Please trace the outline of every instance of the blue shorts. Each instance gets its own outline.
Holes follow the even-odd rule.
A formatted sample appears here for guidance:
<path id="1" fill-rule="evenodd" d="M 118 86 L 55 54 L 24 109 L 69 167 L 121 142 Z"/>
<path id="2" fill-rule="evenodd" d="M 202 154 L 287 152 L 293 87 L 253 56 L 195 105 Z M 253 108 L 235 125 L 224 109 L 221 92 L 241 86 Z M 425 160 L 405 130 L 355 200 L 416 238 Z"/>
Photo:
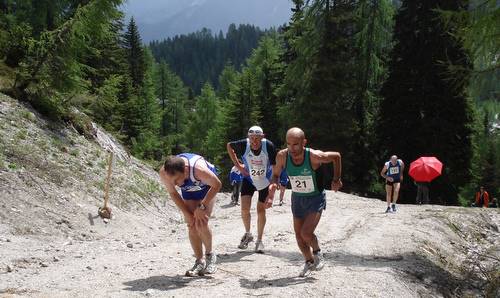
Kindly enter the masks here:
<path id="1" fill-rule="evenodd" d="M 291 207 L 293 216 L 297 218 L 303 218 L 309 214 L 309 213 L 313 213 L 317 212 L 321 213 L 326 207 L 326 194 L 327 193 L 323 192 L 319 194 L 314 196 L 297 196 L 292 193 L 291 201 L 292 201 Z"/>

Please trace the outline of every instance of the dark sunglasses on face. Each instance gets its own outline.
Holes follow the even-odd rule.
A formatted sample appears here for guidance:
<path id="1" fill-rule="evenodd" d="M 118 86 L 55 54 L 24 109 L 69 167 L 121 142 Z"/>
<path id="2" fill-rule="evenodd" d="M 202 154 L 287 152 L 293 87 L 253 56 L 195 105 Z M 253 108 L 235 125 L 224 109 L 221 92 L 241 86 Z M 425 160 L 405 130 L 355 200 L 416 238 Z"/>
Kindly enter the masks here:
<path id="1" fill-rule="evenodd" d="M 249 134 L 262 135 L 263 133 L 261 131 L 255 130 L 249 130 L 248 133 Z"/>

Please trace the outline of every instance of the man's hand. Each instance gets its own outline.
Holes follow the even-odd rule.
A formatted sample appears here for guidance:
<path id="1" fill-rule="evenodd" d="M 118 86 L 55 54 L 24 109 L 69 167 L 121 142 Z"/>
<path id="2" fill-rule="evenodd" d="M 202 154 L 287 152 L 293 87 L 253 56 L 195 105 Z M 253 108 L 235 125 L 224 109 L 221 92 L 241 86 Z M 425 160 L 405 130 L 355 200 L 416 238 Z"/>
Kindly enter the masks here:
<path id="1" fill-rule="evenodd" d="M 274 198 L 272 197 L 274 196 L 268 196 L 266 199 L 265 208 L 268 209 L 272 207 Z"/>
<path id="2" fill-rule="evenodd" d="M 187 213 L 184 213 L 185 222 L 187 223 L 188 227 L 193 227 L 195 224 L 195 219 L 192 213 L 191 213 L 185 212 Z"/>
<path id="3" fill-rule="evenodd" d="M 403 175 L 400 175 L 400 180 L 402 183 L 403 179 Z"/>
<path id="4" fill-rule="evenodd" d="M 391 177 L 387 177 L 387 179 L 386 177 L 387 181 L 392 182 L 394 182 L 394 179 Z"/>
<path id="5" fill-rule="evenodd" d="M 202 210 L 198 208 L 194 211 L 194 217 L 195 225 L 198 229 L 207 225 L 208 224 L 208 220 L 209 218 L 207 213 L 206 210 Z"/>
<path id="6" fill-rule="evenodd" d="M 343 185 L 341 180 L 339 179 L 335 181 L 335 180 L 332 181 L 331 188 L 333 190 L 336 192 L 336 191 L 340 190 Z"/>
<path id="7" fill-rule="evenodd" d="M 245 165 L 238 162 L 236 165 L 235 165 L 243 176 L 250 176 L 248 172 L 245 167 Z"/>
<path id="8" fill-rule="evenodd" d="M 266 198 L 265 208 L 267 209 L 272 207 L 272 206 L 274 199 L 275 192 L 278 186 L 274 183 L 269 184 L 268 195 Z"/>

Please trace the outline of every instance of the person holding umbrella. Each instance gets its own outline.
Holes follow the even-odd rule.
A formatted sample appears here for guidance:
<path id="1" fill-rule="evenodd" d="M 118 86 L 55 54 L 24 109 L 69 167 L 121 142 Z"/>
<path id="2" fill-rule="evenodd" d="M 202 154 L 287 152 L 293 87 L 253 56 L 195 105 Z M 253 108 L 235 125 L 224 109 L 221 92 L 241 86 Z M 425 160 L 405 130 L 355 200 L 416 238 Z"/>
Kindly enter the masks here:
<path id="1" fill-rule="evenodd" d="M 380 173 L 380 174 L 386 181 L 386 194 L 387 206 L 386 213 L 396 212 L 396 204 L 399 194 L 401 180 L 403 182 L 404 162 L 395 155 L 392 155 L 390 160 L 385 163 Z"/>
<path id="2" fill-rule="evenodd" d="M 419 205 L 425 204 L 429 204 L 429 182 L 419 182 L 415 181 L 415 185 L 417 186 L 417 191 L 416 204 Z"/>
<path id="3" fill-rule="evenodd" d="M 428 186 L 430 182 L 441 174 L 442 170 L 442 163 L 435 157 L 421 157 L 414 161 L 410 165 L 409 174 L 414 180 L 417 187 L 417 195 L 416 204 L 425 204 L 429 203 L 429 198 L 428 196 L 429 190 Z"/>

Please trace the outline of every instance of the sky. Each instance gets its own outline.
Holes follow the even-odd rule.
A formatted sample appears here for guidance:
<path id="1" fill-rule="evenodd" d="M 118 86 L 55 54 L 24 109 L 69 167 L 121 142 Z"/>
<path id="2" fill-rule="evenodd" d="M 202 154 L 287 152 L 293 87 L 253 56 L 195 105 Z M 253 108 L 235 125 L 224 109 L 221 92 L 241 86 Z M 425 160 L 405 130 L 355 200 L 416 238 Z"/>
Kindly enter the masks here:
<path id="1" fill-rule="evenodd" d="M 231 23 L 240 24 L 252 24 L 263 28 L 276 27 L 287 23 L 291 15 L 291 8 L 293 4 L 290 0 L 128 0 L 123 6 L 127 21 L 132 15 L 137 22 L 144 43 L 156 39 L 162 39 L 180 34 L 190 33 L 206 27 L 217 33 L 221 30 L 225 32 Z"/>

